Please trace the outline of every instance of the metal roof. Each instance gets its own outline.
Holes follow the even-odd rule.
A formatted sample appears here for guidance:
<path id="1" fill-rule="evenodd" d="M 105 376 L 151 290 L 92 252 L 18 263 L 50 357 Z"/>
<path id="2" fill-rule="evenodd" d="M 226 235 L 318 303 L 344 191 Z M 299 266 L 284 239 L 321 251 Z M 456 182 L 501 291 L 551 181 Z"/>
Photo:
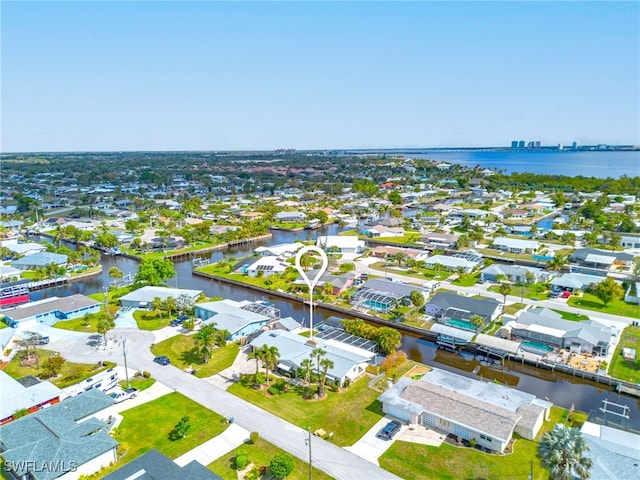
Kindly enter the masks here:
<path id="1" fill-rule="evenodd" d="M 343 330 L 332 328 L 328 328 L 316 334 L 316 338 L 320 338 L 326 340 L 334 340 L 347 345 L 353 346 L 376 353 L 379 351 L 379 347 L 378 343 L 372 341 L 364 338 L 349 334 Z"/>
<path id="2" fill-rule="evenodd" d="M 513 354 L 517 354 L 520 346 L 520 342 L 513 341 L 497 337 L 484 334 L 478 334 L 475 339 L 475 343 L 489 348 L 498 350 L 506 352 Z"/>
<path id="3" fill-rule="evenodd" d="M 442 324 L 436 323 L 431 327 L 431 331 L 444 335 L 458 339 L 463 340 L 468 342 L 472 340 L 475 335 L 475 332 L 460 329 L 449 326 Z"/>

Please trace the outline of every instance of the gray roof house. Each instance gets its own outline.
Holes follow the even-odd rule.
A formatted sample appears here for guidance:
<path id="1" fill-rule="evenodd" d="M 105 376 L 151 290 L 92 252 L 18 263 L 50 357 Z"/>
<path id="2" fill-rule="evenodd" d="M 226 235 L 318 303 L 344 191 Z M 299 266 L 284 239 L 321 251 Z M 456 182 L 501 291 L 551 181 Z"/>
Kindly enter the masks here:
<path id="1" fill-rule="evenodd" d="M 550 312 L 546 309 L 533 309 L 529 311 L 521 312 L 515 321 L 508 322 L 503 329 L 514 340 L 521 340 L 521 349 L 536 353 L 545 353 L 555 350 L 566 349 L 575 353 L 585 353 L 607 356 L 612 336 L 615 332 L 609 327 L 593 322 L 587 324 L 583 322 L 575 322 L 563 319 L 555 312 Z"/>
<path id="2" fill-rule="evenodd" d="M 418 291 L 425 296 L 427 295 L 426 289 L 407 284 L 378 279 L 370 279 L 350 297 L 351 304 L 371 310 L 386 312 L 392 309 L 399 303 L 403 301 L 410 302 L 409 298 L 412 291 Z"/>
<path id="3" fill-rule="evenodd" d="M 485 323 L 492 321 L 501 313 L 502 305 L 499 301 L 491 298 L 483 298 L 481 299 L 460 295 L 454 292 L 437 292 L 429 301 L 424 308 L 425 313 L 434 317 L 436 321 L 454 327 L 475 330 L 468 320 L 474 315 L 478 315 L 485 319 Z"/>
<path id="4" fill-rule="evenodd" d="M 606 279 L 606 276 L 600 276 L 577 273 L 567 273 L 555 278 L 550 282 L 554 290 L 566 290 L 570 291 L 585 290 L 589 288 L 591 284 L 597 284 Z"/>
<path id="5" fill-rule="evenodd" d="M 547 282 L 553 277 L 554 273 L 549 271 L 545 271 L 536 267 L 532 267 L 515 265 L 497 264 L 493 264 L 481 270 L 481 278 L 493 282 L 497 282 L 498 276 L 501 275 L 512 282 L 519 283 L 527 283 L 527 275 L 528 273 L 532 275 L 533 283 L 543 282 Z"/>
<path id="6" fill-rule="evenodd" d="M 53 297 L 33 302 L 27 303 L 10 310 L 4 311 L 7 323 L 17 322 L 23 324 L 32 321 L 52 325 L 58 321 L 63 320 L 67 320 L 81 317 L 88 313 L 95 313 L 99 311 L 102 304 L 86 296 L 80 294 L 76 294 L 65 297 Z"/>
<path id="7" fill-rule="evenodd" d="M 530 440 L 535 438 L 545 420 L 549 418 L 551 403 L 524 392 L 491 382 L 479 381 L 439 369 L 433 369 L 418 380 L 403 378 L 378 398 L 386 414 L 408 422 L 434 428 L 467 440 L 475 440 L 478 445 L 495 452 L 503 452 L 511 441 L 514 432 Z"/>
<path id="8" fill-rule="evenodd" d="M 352 286 L 356 275 L 352 272 L 348 272 L 338 275 L 334 275 L 325 271 L 317 282 L 314 290 L 319 290 L 324 289 L 326 284 L 331 284 L 332 288 L 332 294 L 338 295 Z M 312 279 L 317 277 L 318 270 L 314 269 L 306 272 L 308 278 Z M 293 283 L 295 285 L 307 285 L 305 281 L 300 274 Z"/>
<path id="9" fill-rule="evenodd" d="M 516 253 L 533 253 L 539 246 L 539 242 L 532 240 L 515 239 L 506 237 L 498 237 L 494 239 L 491 249 L 492 248 L 507 252 Z"/>
<path id="10" fill-rule="evenodd" d="M 81 395 L 69 398 L 52 406 L 16 420 L 0 427 L 0 455 L 10 468 L 10 473 L 16 478 L 51 480 L 62 476 L 70 471 L 74 471 L 75 478 L 83 474 L 93 474 L 101 468 L 117 460 L 116 449 L 118 442 L 109 435 L 110 426 L 95 416 L 113 404 L 113 400 L 101 391 L 91 390 Z"/>
<path id="11" fill-rule="evenodd" d="M 145 286 L 129 293 L 120 298 L 121 307 L 130 307 L 137 308 L 143 305 L 150 304 L 157 297 L 164 301 L 170 297 L 176 299 L 182 295 L 187 295 L 195 301 L 203 292 L 200 290 L 196 290 L 171 288 L 156 286 Z"/>
<path id="12" fill-rule="evenodd" d="M 287 222 L 302 222 L 306 220 L 307 216 L 305 213 L 297 211 L 286 211 L 282 212 L 279 212 L 275 214 L 276 221 Z"/>
<path id="13" fill-rule="evenodd" d="M 238 302 L 227 299 L 219 301 L 196 304 L 195 312 L 195 316 L 203 320 L 205 324 L 214 323 L 216 328 L 220 330 L 229 330 L 230 336 L 226 339 L 233 341 L 254 333 L 267 325 L 271 319 L 268 315 L 254 312 L 246 309 L 250 302 Z"/>
<path id="14" fill-rule="evenodd" d="M 153 449 L 102 478 L 105 480 L 174 480 L 178 479 L 199 480 L 223 480 L 219 476 L 195 460 L 194 460 L 183 466 L 179 465 L 157 450 Z"/>
<path id="15" fill-rule="evenodd" d="M 37 252 L 19 259 L 12 262 L 12 267 L 23 270 L 41 267 L 45 267 L 51 264 L 54 264 L 60 266 L 66 266 L 69 257 L 66 255 L 49 252 Z"/>
<path id="16" fill-rule="evenodd" d="M 630 254 L 622 252 L 615 252 L 590 248 L 582 248 L 574 251 L 569 258 L 570 261 L 582 266 L 608 269 L 614 264 L 630 265 L 633 261 L 634 256 Z"/>
<path id="17" fill-rule="evenodd" d="M 366 365 L 375 361 L 376 353 L 352 346 L 348 347 L 335 340 L 326 340 L 316 337 L 312 341 L 308 338 L 282 330 L 274 330 L 262 333 L 249 344 L 253 348 L 260 348 L 264 345 L 275 346 L 280 353 L 278 369 L 288 373 L 297 373 L 301 368 L 301 363 L 304 359 L 311 358 L 311 353 L 314 348 L 320 348 L 326 352 L 325 357 L 333 361 L 334 366 L 326 372 L 328 378 L 343 385 L 346 380 L 353 381 L 365 372 Z M 312 370 L 317 371 L 316 366 Z"/>

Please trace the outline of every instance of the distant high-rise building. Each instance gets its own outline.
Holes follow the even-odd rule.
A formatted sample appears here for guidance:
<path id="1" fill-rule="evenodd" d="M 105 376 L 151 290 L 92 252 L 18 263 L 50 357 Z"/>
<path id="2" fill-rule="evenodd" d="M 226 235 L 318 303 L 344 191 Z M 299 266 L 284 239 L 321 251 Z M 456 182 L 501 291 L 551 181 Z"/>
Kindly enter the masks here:
<path id="1" fill-rule="evenodd" d="M 518 147 L 518 142 L 519 141 L 515 140 L 511 142 L 511 148 L 514 149 Z"/>
<path id="2" fill-rule="evenodd" d="M 520 140 L 518 143 L 518 148 L 525 148 L 525 142 L 524 140 Z"/>
<path id="3" fill-rule="evenodd" d="M 575 150 L 577 149 L 577 142 L 574 141 L 572 144 L 572 149 Z"/>
<path id="4" fill-rule="evenodd" d="M 534 144 L 534 148 L 539 149 L 541 146 L 541 142 L 539 141 L 535 141 Z"/>
<path id="5" fill-rule="evenodd" d="M 531 149 L 534 148 L 535 144 L 535 142 L 531 141 L 529 141 L 527 145 L 527 148 Z"/>

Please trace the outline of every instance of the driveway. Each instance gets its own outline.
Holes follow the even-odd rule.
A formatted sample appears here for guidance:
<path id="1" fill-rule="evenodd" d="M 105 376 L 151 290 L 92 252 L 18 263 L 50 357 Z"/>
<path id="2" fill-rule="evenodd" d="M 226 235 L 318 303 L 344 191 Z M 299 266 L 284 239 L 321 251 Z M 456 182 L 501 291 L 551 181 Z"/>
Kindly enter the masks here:
<path id="1" fill-rule="evenodd" d="M 208 441 L 198 446 L 174 460 L 174 462 L 181 466 L 185 466 L 192 461 L 195 460 L 203 465 L 207 465 L 243 444 L 249 439 L 250 432 L 234 423 L 219 435 Z"/>
<path id="2" fill-rule="evenodd" d="M 407 429 L 407 425 L 402 425 L 400 432 L 395 435 L 393 439 L 389 440 L 378 438 L 377 435 L 389 421 L 393 420 L 389 417 L 385 417 L 380 420 L 357 442 L 353 445 L 345 448 L 358 456 L 375 465 L 379 465 L 378 459 L 394 442 Z"/>

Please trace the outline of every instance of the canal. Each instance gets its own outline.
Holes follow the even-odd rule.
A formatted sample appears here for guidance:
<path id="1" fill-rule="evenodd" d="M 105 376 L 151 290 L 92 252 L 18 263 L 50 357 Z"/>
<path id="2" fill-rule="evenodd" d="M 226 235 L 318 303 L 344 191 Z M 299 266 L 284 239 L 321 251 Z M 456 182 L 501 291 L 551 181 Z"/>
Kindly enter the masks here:
<path id="1" fill-rule="evenodd" d="M 412 360 L 473 378 L 497 381 L 517 388 L 542 398 L 547 398 L 555 404 L 565 408 L 573 408 L 586 412 L 599 409 L 604 399 L 628 406 L 631 421 L 640 422 L 640 400 L 630 396 L 613 392 L 610 387 L 562 373 L 548 371 L 510 361 L 502 365 L 482 357 L 475 358 L 471 355 L 454 353 L 438 349 L 434 342 L 404 333 L 401 347 Z M 209 297 L 218 296 L 235 300 L 268 300 L 280 309 L 282 317 L 290 316 L 304 323 L 308 322 L 308 309 L 302 303 L 268 295 L 263 296 L 249 290 L 191 275 L 191 261 L 175 262 L 176 276 L 170 282 L 170 286 L 202 290 Z M 78 293 L 86 294 L 102 291 L 108 286 L 111 280 L 108 275 L 109 268 L 116 266 L 126 274 L 135 275 L 138 262 L 121 256 L 106 256 L 102 255 L 103 272 L 99 275 L 86 280 L 32 293 L 32 300 L 54 296 L 63 296 Z M 274 231 L 271 239 L 214 252 L 210 255 L 213 261 L 219 261 L 225 256 L 241 257 L 251 254 L 258 245 L 271 245 L 299 240 L 315 239 L 320 234 L 336 234 L 339 226 L 333 225 L 319 230 L 295 232 Z M 314 311 L 314 323 L 318 323 L 334 313 L 317 307 Z"/>

